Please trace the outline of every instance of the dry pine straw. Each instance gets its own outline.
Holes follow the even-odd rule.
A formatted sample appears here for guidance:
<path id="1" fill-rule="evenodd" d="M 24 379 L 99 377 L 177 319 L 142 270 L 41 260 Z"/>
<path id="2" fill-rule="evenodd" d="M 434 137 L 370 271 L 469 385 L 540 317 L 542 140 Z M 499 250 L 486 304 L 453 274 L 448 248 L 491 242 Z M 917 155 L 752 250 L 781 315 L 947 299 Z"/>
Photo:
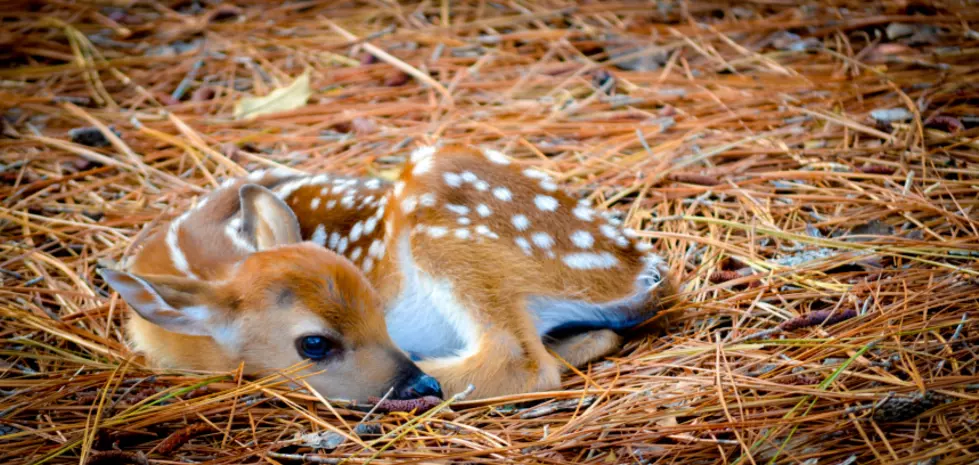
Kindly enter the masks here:
<path id="1" fill-rule="evenodd" d="M 269 3 L 253 0 L 231 4 L 142 2 L 130 8 L 64 1 L 6 6 L 0 36 L 0 108 L 4 112 L 0 176 L 0 311 L 0 463 L 286 463 L 299 458 L 321 463 L 501 462 L 540 463 L 969 463 L 979 451 L 976 337 L 979 176 L 976 65 L 979 61 L 979 9 L 952 2 L 841 2 L 787 7 L 775 2 L 610 3 L 514 2 Z M 437 140 L 486 144 L 561 177 L 568 189 L 590 197 L 648 236 L 685 284 L 681 301 L 660 334 L 631 341 L 621 353 L 566 377 L 562 391 L 442 405 L 425 414 L 364 412 L 362 407 L 331 403 L 286 386 L 283 377 L 248 380 L 227 372 L 206 376 L 148 371 L 124 346 L 120 327 L 124 304 L 93 274 L 97 264 L 127 256 L 138 241 L 225 177 L 272 165 L 363 175 L 390 174 L 413 146 Z M 286 85 L 310 68 L 313 96 L 303 108 L 244 122 L 230 119 L 236 101 Z M 112 125 L 119 137 L 71 138 L 71 128 Z M 319 432 L 318 450 L 294 438 Z"/>

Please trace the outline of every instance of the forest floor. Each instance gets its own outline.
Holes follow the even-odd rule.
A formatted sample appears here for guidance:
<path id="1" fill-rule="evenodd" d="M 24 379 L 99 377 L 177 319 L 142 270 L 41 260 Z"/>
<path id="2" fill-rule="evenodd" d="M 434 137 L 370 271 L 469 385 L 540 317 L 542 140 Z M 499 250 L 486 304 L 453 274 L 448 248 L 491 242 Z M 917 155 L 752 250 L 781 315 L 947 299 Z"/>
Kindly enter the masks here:
<path id="1" fill-rule="evenodd" d="M 0 319 L 0 463 L 400 463 L 967 464 L 979 454 L 979 137 L 979 7 L 949 2 L 739 2 L 524 2 L 236 2 L 197 2 L 15 2 L 0 13 Z M 231 373 L 152 372 L 123 342 L 124 304 L 94 272 L 133 253 L 139 242 L 224 179 L 271 166 L 366 176 L 390 176 L 414 147 L 438 141 L 489 146 L 556 176 L 566 189 L 617 215 L 665 257 L 683 288 L 676 309 L 653 335 L 630 341 L 621 352 L 565 377 L 561 391 L 457 402 L 420 414 L 366 412 L 289 388 L 281 377 L 250 379 Z M 269 114 L 239 104 L 279 89 Z"/>

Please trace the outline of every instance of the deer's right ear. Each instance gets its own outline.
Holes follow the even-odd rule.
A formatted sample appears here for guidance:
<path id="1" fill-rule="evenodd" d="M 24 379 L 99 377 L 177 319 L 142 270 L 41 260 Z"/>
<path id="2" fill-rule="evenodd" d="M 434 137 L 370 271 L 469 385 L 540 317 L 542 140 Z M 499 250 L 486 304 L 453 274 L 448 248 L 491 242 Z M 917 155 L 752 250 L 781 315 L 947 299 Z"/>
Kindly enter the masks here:
<path id="1" fill-rule="evenodd" d="M 264 250 L 275 246 L 292 244 L 301 242 L 300 226 L 295 214 L 284 201 L 267 188 L 253 184 L 247 184 L 242 186 L 239 193 L 241 205 L 241 231 L 244 238 L 252 243 L 257 250 Z"/>
<path id="2" fill-rule="evenodd" d="M 101 268 L 98 273 L 141 317 L 169 331 L 194 336 L 212 336 L 224 323 L 224 317 L 214 305 L 213 290 L 207 282 L 194 279 L 174 277 L 143 277 L 130 273 Z"/>

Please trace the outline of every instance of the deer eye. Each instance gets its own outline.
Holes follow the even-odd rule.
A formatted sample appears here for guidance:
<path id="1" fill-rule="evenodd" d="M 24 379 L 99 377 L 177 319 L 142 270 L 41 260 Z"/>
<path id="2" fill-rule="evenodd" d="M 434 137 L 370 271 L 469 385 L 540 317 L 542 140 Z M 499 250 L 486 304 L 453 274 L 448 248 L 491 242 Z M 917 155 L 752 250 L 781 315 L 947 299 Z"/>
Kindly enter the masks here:
<path id="1" fill-rule="evenodd" d="M 310 360 L 319 361 L 327 358 L 339 352 L 339 344 L 327 337 L 320 335 L 308 335 L 302 337 L 297 340 L 297 348 L 299 355 Z"/>

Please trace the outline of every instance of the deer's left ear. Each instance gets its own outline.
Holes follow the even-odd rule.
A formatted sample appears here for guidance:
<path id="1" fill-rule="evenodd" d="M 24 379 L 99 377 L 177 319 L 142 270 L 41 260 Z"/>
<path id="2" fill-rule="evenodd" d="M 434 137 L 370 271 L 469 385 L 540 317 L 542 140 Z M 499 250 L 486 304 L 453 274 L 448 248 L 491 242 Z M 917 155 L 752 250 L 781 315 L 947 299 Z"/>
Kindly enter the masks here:
<path id="1" fill-rule="evenodd" d="M 194 279 L 164 276 L 138 276 L 131 273 L 106 269 L 101 269 L 98 273 L 141 317 L 169 331 L 194 336 L 212 336 L 225 324 L 223 312 L 214 306 L 213 290 L 207 282 Z"/>
<path id="2" fill-rule="evenodd" d="M 272 247 L 297 243 L 302 241 L 299 222 L 294 213 L 285 202 L 268 189 L 255 184 L 245 184 L 239 191 L 241 206 L 241 229 L 243 236 L 253 244 L 257 250 L 264 250 Z"/>

